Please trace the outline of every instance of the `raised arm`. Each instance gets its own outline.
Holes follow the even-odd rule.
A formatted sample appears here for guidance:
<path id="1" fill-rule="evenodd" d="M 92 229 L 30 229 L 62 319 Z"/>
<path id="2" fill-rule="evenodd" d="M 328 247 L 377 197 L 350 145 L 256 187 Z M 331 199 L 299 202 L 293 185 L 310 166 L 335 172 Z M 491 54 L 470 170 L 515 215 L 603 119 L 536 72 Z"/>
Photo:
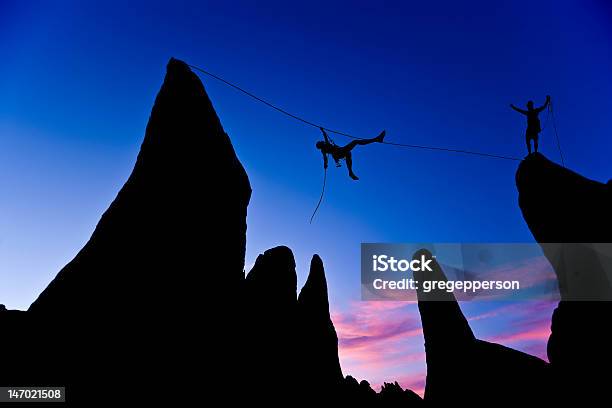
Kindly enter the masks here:
<path id="1" fill-rule="evenodd" d="M 550 95 L 548 95 L 547 94 L 545 103 L 540 107 L 536 109 L 538 113 L 544 110 L 550 103 Z"/>
<path id="2" fill-rule="evenodd" d="M 514 110 L 524 115 L 527 115 L 528 112 L 519 108 L 518 108 L 512 104 L 510 104 L 510 107 Z"/>
<path id="3" fill-rule="evenodd" d="M 322 127 L 320 127 L 320 129 L 325 139 L 325 142 L 329 144 L 330 143 L 331 143 L 327 134 L 324 128 Z"/>

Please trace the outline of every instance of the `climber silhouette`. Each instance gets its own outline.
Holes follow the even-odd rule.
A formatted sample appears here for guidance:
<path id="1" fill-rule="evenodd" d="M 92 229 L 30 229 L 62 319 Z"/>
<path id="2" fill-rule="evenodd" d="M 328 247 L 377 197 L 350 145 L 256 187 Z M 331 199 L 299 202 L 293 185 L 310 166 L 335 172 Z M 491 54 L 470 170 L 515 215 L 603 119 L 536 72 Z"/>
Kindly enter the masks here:
<path id="1" fill-rule="evenodd" d="M 545 109 L 550 104 L 550 95 L 546 95 L 546 101 L 540 108 L 534 108 L 533 101 L 527 101 L 527 110 L 523 110 L 510 103 L 511 108 L 527 117 L 526 142 L 529 154 L 532 154 L 531 143 L 532 138 L 534 142 L 534 149 L 537 154 L 538 150 L 538 138 L 541 131 L 541 126 L 539 118 L 539 113 Z"/>
<path id="2" fill-rule="evenodd" d="M 316 147 L 322 152 L 324 161 L 324 168 L 327 169 L 328 165 L 328 159 L 327 155 L 330 153 L 336 164 L 336 167 L 341 167 L 340 160 L 345 159 L 349 175 L 354 180 L 360 180 L 354 173 L 352 167 L 352 154 L 351 152 L 356 145 L 365 145 L 377 142 L 383 142 L 386 132 L 383 130 L 377 137 L 370 139 L 362 139 L 354 140 L 344 146 L 337 146 L 329 137 L 324 128 L 320 128 L 325 140 L 316 142 Z"/>

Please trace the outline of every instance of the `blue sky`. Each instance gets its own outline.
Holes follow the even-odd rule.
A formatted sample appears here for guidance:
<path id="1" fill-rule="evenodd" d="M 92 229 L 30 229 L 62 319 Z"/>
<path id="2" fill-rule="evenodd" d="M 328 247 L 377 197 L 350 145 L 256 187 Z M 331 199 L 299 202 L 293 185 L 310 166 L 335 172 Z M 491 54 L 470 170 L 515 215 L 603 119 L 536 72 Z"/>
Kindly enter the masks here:
<path id="1" fill-rule="evenodd" d="M 26 308 L 59 270 L 86 242 L 99 218 L 131 172 L 154 98 L 162 81 L 167 60 L 173 56 L 216 73 L 293 112 L 330 127 L 370 138 L 386 128 L 389 141 L 468 149 L 520 157 L 525 154 L 523 117 L 507 108 L 510 102 L 522 107 L 529 98 L 539 103 L 550 93 L 555 104 L 557 124 L 567 165 L 589 177 L 607 182 L 611 129 L 612 13 L 604 1 L 346 2 L 172 2 L 0 1 L 0 221 L 0 302 L 11 308 Z M 354 167 L 361 180 L 353 183 L 343 169 L 330 168 L 326 197 L 313 226 L 307 223 L 320 192 L 323 171 L 320 154 L 314 147 L 319 132 L 283 116 L 225 86 L 203 76 L 207 90 L 255 189 L 249 211 L 247 263 L 270 246 L 285 244 L 294 250 L 302 283 L 312 254 L 320 253 L 326 265 L 333 310 L 348 312 L 359 296 L 359 243 L 364 242 L 532 242 L 519 210 L 513 176 L 518 163 L 445 153 L 418 151 L 376 145 L 354 150 Z M 541 150 L 552 159 L 559 159 L 549 127 L 541 136 Z"/>

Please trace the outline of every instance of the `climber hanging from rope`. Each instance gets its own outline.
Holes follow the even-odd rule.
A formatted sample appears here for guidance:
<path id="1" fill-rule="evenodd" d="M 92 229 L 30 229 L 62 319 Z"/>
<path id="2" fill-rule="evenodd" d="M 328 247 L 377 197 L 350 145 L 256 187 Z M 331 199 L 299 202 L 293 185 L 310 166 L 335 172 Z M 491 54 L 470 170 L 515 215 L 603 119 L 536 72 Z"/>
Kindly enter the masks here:
<path id="1" fill-rule="evenodd" d="M 383 130 L 377 137 L 370 139 L 360 139 L 354 140 L 344 146 L 339 146 L 334 143 L 328 135 L 324 128 L 320 126 L 320 129 L 324 137 L 325 141 L 318 141 L 315 146 L 322 152 L 324 163 L 324 168 L 327 169 L 328 165 L 328 159 L 327 155 L 330 154 L 336 163 L 336 167 L 341 167 L 340 160 L 345 159 L 349 175 L 354 181 L 359 179 L 354 173 L 352 167 L 352 151 L 356 145 L 365 145 L 377 142 L 382 143 L 387 132 Z"/>
<path id="2" fill-rule="evenodd" d="M 543 111 L 549 104 L 551 99 L 549 94 L 546 97 L 546 101 L 540 108 L 534 108 L 534 104 L 533 101 L 527 101 L 527 110 L 523 110 L 510 103 L 511 108 L 527 117 L 526 142 L 529 154 L 532 154 L 531 143 L 532 139 L 534 142 L 534 149 L 537 154 L 538 150 L 538 138 L 541 131 L 541 126 L 539 118 L 539 113 Z"/>

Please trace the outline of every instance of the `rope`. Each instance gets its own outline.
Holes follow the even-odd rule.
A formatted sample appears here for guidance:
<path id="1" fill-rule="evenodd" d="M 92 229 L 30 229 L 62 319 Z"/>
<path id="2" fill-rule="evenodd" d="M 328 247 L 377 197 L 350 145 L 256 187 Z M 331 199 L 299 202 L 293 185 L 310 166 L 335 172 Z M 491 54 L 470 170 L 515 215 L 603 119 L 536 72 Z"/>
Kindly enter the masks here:
<path id="1" fill-rule="evenodd" d="M 548 127 L 550 120 L 550 104 L 547 108 L 546 120 L 544 125 L 541 129 L 541 133 L 542 132 Z"/>
<path id="2" fill-rule="evenodd" d="M 239 91 L 256 100 L 281 113 L 305 124 L 311 126 L 318 128 L 322 128 L 328 132 L 340 135 L 357 140 L 364 140 L 364 138 L 357 137 L 347 133 L 325 127 L 291 113 L 269 102 L 246 90 L 210 72 L 190 64 L 186 64 L 191 68 L 207 75 Z M 411 144 L 397 143 L 384 141 L 383 144 L 399 147 L 437 151 L 441 151 L 473 155 L 484 157 L 494 158 L 515 161 L 520 161 L 520 158 L 486 153 L 466 150 Z"/>
<path id="3" fill-rule="evenodd" d="M 321 194 L 319 200 L 313 213 L 310 219 L 310 224 L 312 224 L 312 222 L 322 202 L 324 195 L 326 183 L 326 180 L 327 168 L 324 168 L 324 176 L 323 181 Z"/>
<path id="4" fill-rule="evenodd" d="M 564 159 L 560 144 L 560 140 L 557 131 L 556 124 L 554 116 L 554 112 L 552 106 L 552 102 L 549 102 L 548 110 L 552 118 L 552 122 L 558 148 L 561 160 L 563 167 L 565 167 Z"/>

